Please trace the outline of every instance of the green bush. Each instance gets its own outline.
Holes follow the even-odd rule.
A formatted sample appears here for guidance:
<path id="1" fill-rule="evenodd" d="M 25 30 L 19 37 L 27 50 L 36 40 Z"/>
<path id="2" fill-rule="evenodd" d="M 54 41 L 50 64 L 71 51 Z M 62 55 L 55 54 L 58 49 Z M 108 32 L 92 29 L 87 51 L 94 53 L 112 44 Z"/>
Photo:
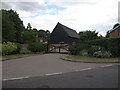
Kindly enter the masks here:
<path id="1" fill-rule="evenodd" d="M 106 50 L 107 51 L 109 51 L 112 55 L 114 57 L 119 57 L 120 55 L 120 47 L 119 49 L 120 45 L 120 38 L 101 38 L 103 39 L 99 39 L 93 40 L 88 42 L 88 44 L 92 45 L 96 45 L 104 47 Z"/>
<path id="2" fill-rule="evenodd" d="M 29 44 L 29 45 L 28 49 L 33 52 L 37 53 L 38 52 L 46 52 L 47 48 L 46 50 L 46 44 L 38 42 L 36 42 Z"/>
<path id="3" fill-rule="evenodd" d="M 90 46 L 86 44 L 82 44 L 78 43 L 79 44 L 73 45 L 70 47 L 69 48 L 69 54 L 74 55 L 79 55 L 80 51 L 84 50 L 82 49 L 86 49 L 86 50 L 90 48 Z"/>
<path id="4" fill-rule="evenodd" d="M 98 52 L 94 52 L 93 55 L 94 57 L 101 58 L 108 58 L 112 55 L 111 54 L 110 52 L 102 51 L 96 51 Z"/>
<path id="5" fill-rule="evenodd" d="M 21 49 L 20 54 L 32 54 L 32 51 L 28 50 L 22 50 Z"/>
<path id="6" fill-rule="evenodd" d="M 101 51 L 105 51 L 105 49 L 103 47 L 99 46 L 92 46 L 92 47 L 88 49 L 88 52 L 89 56 L 93 56 L 94 53 L 100 51 L 103 52 Z M 101 52 L 99 52 L 99 53 L 100 53 Z"/>
<path id="7" fill-rule="evenodd" d="M 6 42 L 5 44 L 5 41 L 2 45 L 2 54 L 4 55 L 6 55 L 13 54 L 11 53 L 17 50 L 17 45 L 16 47 L 15 43 L 10 42 Z"/>
<path id="8" fill-rule="evenodd" d="M 79 55 L 84 56 L 88 56 L 88 51 L 86 49 L 82 49 L 84 50 L 80 51 Z"/>
<path id="9" fill-rule="evenodd" d="M 109 52 L 104 52 L 104 57 L 107 58 L 111 57 L 113 55 Z"/>
<path id="10" fill-rule="evenodd" d="M 20 43 L 15 43 L 16 47 L 17 45 L 17 50 L 12 52 L 12 54 L 19 54 L 21 49 L 21 47 Z"/>
<path id="11" fill-rule="evenodd" d="M 93 56 L 96 57 L 100 58 L 104 56 L 103 55 L 101 51 L 97 51 L 93 53 Z"/>

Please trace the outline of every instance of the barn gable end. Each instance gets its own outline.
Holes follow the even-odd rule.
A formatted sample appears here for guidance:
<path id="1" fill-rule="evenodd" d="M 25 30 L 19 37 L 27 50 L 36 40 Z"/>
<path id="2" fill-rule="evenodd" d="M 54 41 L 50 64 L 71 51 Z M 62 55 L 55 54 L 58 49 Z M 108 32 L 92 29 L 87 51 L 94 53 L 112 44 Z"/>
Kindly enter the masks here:
<path id="1" fill-rule="evenodd" d="M 77 41 L 79 37 L 76 31 L 69 28 L 59 23 L 58 22 L 55 28 L 54 27 L 52 34 L 51 32 L 50 40 L 52 44 L 69 44 L 73 42 L 77 42 Z"/>

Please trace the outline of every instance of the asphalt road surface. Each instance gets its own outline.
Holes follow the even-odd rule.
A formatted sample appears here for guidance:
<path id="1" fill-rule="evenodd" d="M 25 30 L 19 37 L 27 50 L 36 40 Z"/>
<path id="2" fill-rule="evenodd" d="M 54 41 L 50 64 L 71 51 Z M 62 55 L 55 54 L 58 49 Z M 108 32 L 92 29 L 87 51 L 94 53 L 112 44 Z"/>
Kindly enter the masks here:
<path id="1" fill-rule="evenodd" d="M 20 78 L 31 77 L 42 76 L 48 74 L 55 73 L 59 73 L 72 72 L 78 70 L 89 68 L 93 68 L 98 67 L 109 65 L 113 65 L 113 63 L 87 63 L 71 62 L 62 60 L 59 58 L 65 54 L 59 54 L 51 53 L 53 54 L 48 54 L 33 56 L 22 58 L 16 59 L 5 61 L 2 62 L 2 71 L 3 71 L 2 73 L 3 77 L 2 75 L 3 80 L 10 79 Z"/>
<path id="2" fill-rule="evenodd" d="M 48 75 L 34 77 L 15 80 L 4 80 L 3 83 L 3 88 L 118 88 L 118 66 L 120 67 L 120 65 L 108 65 L 107 66 L 91 68 L 86 69 L 82 69 L 78 71 L 68 72 L 61 73 L 47 74 Z"/>

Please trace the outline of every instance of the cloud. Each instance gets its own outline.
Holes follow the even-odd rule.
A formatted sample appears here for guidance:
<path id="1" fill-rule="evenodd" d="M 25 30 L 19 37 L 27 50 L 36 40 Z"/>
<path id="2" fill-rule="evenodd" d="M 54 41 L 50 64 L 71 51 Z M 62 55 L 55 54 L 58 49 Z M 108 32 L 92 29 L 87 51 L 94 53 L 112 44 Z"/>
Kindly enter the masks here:
<path id="1" fill-rule="evenodd" d="M 68 0 L 70 1 L 66 0 L 47 0 L 48 3 L 54 5 L 52 4 L 65 7 L 72 6 L 81 5 L 85 4 L 83 5 L 86 5 L 88 4 L 89 5 L 97 4 L 95 3 L 99 1 L 100 0 L 89 0 L 91 1 L 87 0 Z"/>
<path id="2" fill-rule="evenodd" d="M 34 2 L 26 2 L 8 3 L 3 3 L 5 9 L 12 8 L 18 12 L 21 18 L 24 22 L 24 24 L 26 27 L 28 22 L 29 23 L 30 22 L 33 27 L 39 29 L 49 30 L 52 31 L 56 24 L 59 22 L 77 31 L 77 32 L 87 30 L 95 30 L 99 32 L 100 34 L 105 35 L 108 30 L 112 29 L 112 26 L 116 23 L 118 22 L 118 0 L 68 0 L 38 0 L 34 0 Z"/>
<path id="3" fill-rule="evenodd" d="M 46 6 L 47 5 L 36 2 L 2 2 L 2 8 L 7 9 L 11 9 L 11 8 L 15 10 L 20 10 L 28 12 L 34 12 L 40 10 L 46 10 Z"/>

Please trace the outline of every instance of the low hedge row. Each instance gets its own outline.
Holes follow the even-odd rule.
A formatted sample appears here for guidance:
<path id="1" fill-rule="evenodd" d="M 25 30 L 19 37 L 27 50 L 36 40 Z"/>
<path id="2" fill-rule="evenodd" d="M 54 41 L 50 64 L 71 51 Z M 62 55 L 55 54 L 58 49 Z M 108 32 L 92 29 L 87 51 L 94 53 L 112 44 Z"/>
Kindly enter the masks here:
<path id="1" fill-rule="evenodd" d="M 92 46 L 85 44 L 78 44 L 71 46 L 69 49 L 69 54 L 74 55 L 87 56 L 95 57 L 102 58 L 106 58 L 111 57 L 112 54 L 110 52 L 106 51 L 104 47 L 98 46 Z"/>
<path id="2" fill-rule="evenodd" d="M 45 43 L 35 42 L 30 44 L 29 45 L 28 50 L 29 50 L 35 53 L 40 52 L 46 52 L 47 48 L 46 49 L 46 44 Z"/>
<path id="3" fill-rule="evenodd" d="M 2 55 L 6 55 L 17 54 L 25 54 L 38 53 L 42 53 L 40 52 L 45 53 L 47 49 L 46 47 L 46 44 L 37 42 L 32 43 L 28 45 L 28 50 L 21 50 L 21 47 L 19 43 L 7 42 L 3 42 L 5 43 L 0 43 L 1 48 L 0 49 L 0 54 L 2 51 Z"/>
<path id="4" fill-rule="evenodd" d="M 114 57 L 119 57 L 120 55 L 120 38 L 101 38 L 103 39 L 99 39 L 93 40 L 88 42 L 89 45 L 95 45 L 103 47 L 107 50 L 105 51 L 109 51 L 112 55 Z"/>
<path id="5" fill-rule="evenodd" d="M 69 54 L 76 55 L 78 55 L 80 51 L 82 51 L 84 49 L 89 49 L 90 47 L 90 46 L 86 44 L 82 44 L 78 43 L 77 44 L 70 47 L 69 48 Z"/>

